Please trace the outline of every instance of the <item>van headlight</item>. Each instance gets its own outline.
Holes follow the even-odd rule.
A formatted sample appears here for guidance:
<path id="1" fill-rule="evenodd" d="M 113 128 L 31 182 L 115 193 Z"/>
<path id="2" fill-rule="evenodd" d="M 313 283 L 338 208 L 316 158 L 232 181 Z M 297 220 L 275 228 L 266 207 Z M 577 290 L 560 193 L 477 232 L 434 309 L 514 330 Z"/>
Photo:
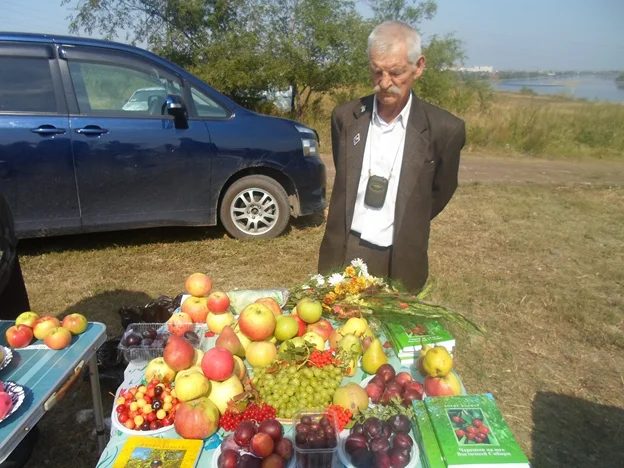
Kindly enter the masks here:
<path id="1" fill-rule="evenodd" d="M 305 138 L 301 140 L 302 142 L 303 152 L 304 156 L 318 156 L 319 152 L 318 141 L 315 139 Z"/>

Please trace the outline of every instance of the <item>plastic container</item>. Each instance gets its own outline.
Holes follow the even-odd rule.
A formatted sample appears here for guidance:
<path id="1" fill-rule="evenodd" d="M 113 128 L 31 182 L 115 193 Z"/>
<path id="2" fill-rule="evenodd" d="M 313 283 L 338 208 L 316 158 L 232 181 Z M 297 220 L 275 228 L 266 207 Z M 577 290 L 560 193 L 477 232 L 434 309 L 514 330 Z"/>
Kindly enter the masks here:
<path id="1" fill-rule="evenodd" d="M 326 448 L 304 448 L 299 446 L 296 439 L 296 425 L 301 422 L 301 418 L 305 416 L 309 416 L 313 422 L 319 422 L 325 413 L 325 409 L 303 409 L 296 412 L 293 416 L 292 421 L 294 433 L 294 447 L 296 462 L 296 468 L 336 468 L 341 465 L 338 454 L 338 445 L 337 441 L 339 436 L 338 424 L 334 422 L 333 426 L 336 436 L 336 442 L 335 446 Z"/>
<path id="2" fill-rule="evenodd" d="M 163 355 L 165 345 L 167 340 L 171 335 L 169 331 L 167 323 L 135 323 L 128 326 L 118 345 L 118 350 L 127 362 L 134 361 L 149 361 L 155 358 Z M 200 341 L 192 343 L 196 348 L 205 349 L 205 344 L 207 340 L 205 336 L 208 329 L 206 324 L 200 324 L 188 323 L 188 331 L 193 331 L 198 337 Z M 142 340 L 135 344 L 127 342 L 131 335 L 136 335 Z M 146 333 L 151 333 L 154 339 L 147 337 Z"/>

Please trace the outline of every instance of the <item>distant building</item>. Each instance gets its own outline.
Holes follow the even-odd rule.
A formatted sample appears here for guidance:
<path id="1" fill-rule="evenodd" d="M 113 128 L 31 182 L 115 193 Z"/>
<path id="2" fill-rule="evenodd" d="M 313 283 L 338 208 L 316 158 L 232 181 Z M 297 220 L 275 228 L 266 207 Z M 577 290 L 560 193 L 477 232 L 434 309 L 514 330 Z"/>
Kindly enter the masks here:
<path id="1" fill-rule="evenodd" d="M 455 71 L 473 73 L 484 73 L 493 74 L 494 72 L 494 67 L 490 66 L 474 66 L 470 67 L 452 67 L 451 69 Z"/>

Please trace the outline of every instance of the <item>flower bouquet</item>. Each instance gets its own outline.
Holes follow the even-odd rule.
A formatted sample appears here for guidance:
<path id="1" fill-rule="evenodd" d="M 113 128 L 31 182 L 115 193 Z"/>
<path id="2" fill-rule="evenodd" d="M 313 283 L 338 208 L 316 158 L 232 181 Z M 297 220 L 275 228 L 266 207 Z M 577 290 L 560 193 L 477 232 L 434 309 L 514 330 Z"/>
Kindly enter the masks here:
<path id="1" fill-rule="evenodd" d="M 392 321 L 400 323 L 412 323 L 416 320 L 439 320 L 457 323 L 466 328 L 484 333 L 481 327 L 460 313 L 425 300 L 430 290 L 430 285 L 426 286 L 419 294 L 415 295 L 404 290 L 395 284 L 391 285 L 386 280 L 370 275 L 366 264 L 360 259 L 355 259 L 342 271 L 325 276 L 320 274 L 313 275 L 305 284 L 294 287 L 290 291 L 287 307 L 293 308 L 301 298 L 306 297 L 321 301 L 326 316 L 343 321 L 353 317 L 364 317 L 377 322 Z"/>

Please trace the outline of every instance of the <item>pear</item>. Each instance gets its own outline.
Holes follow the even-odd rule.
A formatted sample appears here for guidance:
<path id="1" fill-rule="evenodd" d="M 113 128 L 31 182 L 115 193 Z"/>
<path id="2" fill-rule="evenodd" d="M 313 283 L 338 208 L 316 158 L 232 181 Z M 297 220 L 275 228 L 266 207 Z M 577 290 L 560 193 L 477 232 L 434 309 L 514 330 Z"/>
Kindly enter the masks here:
<path id="1" fill-rule="evenodd" d="M 453 366 L 453 360 L 448 351 L 444 346 L 435 346 L 434 348 L 427 351 L 423 359 L 423 368 L 428 375 L 434 377 L 443 377 L 449 374 Z"/>
<path id="2" fill-rule="evenodd" d="M 343 327 L 342 332 L 345 335 L 351 333 L 359 337 L 363 335 L 368 327 L 367 321 L 363 318 L 355 318 L 355 317 L 348 320 Z"/>
<path id="3" fill-rule="evenodd" d="M 237 355 L 245 358 L 245 350 L 239 338 L 232 327 L 228 325 L 224 327 L 216 340 L 215 345 L 217 347 L 222 347 L 229 350 L 233 355 Z"/>
<path id="4" fill-rule="evenodd" d="M 375 336 L 369 326 L 367 326 L 366 329 L 362 335 L 362 338 L 370 338 L 371 340 L 375 338 Z"/>
<path id="5" fill-rule="evenodd" d="M 429 350 L 433 349 L 432 347 L 427 344 L 424 344 L 421 349 L 419 354 L 419 358 L 417 362 L 417 368 L 419 372 L 423 377 L 424 377 L 428 376 L 423 366 L 423 362 L 425 356 Z"/>
<path id="6" fill-rule="evenodd" d="M 345 335 L 338 343 L 338 348 L 343 349 L 349 352 L 355 352 L 359 355 L 361 355 L 363 351 L 362 350 L 362 346 L 359 339 L 355 334 L 350 333 Z"/>
<path id="7" fill-rule="evenodd" d="M 388 363 L 388 357 L 384 352 L 383 347 L 379 339 L 374 339 L 364 354 L 362 358 L 361 366 L 364 371 L 369 374 L 375 374 L 378 368 L 382 365 Z"/>

